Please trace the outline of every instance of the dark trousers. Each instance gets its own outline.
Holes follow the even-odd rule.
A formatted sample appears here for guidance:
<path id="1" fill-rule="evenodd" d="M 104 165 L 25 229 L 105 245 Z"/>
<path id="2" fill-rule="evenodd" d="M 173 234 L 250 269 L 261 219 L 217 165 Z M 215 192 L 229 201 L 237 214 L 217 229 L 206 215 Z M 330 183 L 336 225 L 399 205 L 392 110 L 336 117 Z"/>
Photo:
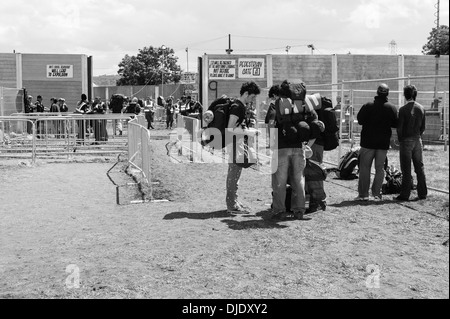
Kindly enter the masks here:
<path id="1" fill-rule="evenodd" d="M 400 163 L 402 174 L 402 184 L 401 189 L 400 196 L 404 198 L 409 198 L 411 191 L 411 161 L 413 164 L 414 168 L 417 178 L 417 192 L 419 198 L 426 198 L 427 192 L 426 179 L 424 169 L 423 156 L 422 152 L 423 146 L 421 138 L 408 138 L 400 142 Z"/>

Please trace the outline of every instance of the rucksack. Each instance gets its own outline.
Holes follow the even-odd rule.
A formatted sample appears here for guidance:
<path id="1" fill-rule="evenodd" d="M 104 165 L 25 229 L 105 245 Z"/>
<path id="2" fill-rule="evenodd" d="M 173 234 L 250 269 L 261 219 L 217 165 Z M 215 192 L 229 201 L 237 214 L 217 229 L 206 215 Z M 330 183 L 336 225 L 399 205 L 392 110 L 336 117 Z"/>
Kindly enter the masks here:
<path id="1" fill-rule="evenodd" d="M 382 194 L 398 194 L 401 192 L 402 178 L 402 172 L 400 171 L 392 165 L 388 167 L 387 161 L 387 157 L 384 165 L 385 173 L 385 177 L 386 183 L 383 183 L 382 188 Z M 413 177 L 411 175 L 411 189 L 415 189 Z"/>
<path id="2" fill-rule="evenodd" d="M 324 144 L 324 151 L 330 151 L 336 149 L 339 145 L 339 128 L 337 125 L 337 120 L 336 113 L 332 105 L 332 101 L 326 97 L 322 96 L 321 99 L 321 109 L 317 110 L 318 117 L 320 121 L 322 121 L 325 125 L 325 131 L 321 134 Z"/>
<path id="3" fill-rule="evenodd" d="M 303 101 L 305 100 L 306 92 L 306 87 L 304 83 L 302 82 L 298 83 L 289 83 L 289 87 L 292 94 L 291 97 L 293 101 L 297 100 L 301 100 Z"/>
<path id="4" fill-rule="evenodd" d="M 290 98 L 280 97 L 275 102 L 276 122 L 278 127 L 282 128 L 282 133 L 285 138 L 291 143 L 295 143 L 301 140 L 303 141 L 308 140 L 309 136 L 305 136 L 305 129 L 309 130 L 309 126 L 306 128 L 307 124 L 308 123 L 304 122 L 305 116 L 305 109 L 299 111 L 298 107 Z"/>
<path id="5" fill-rule="evenodd" d="M 220 149 L 225 147 L 225 132 L 228 125 L 230 110 L 232 105 L 235 101 L 235 99 L 222 95 L 221 97 L 213 101 L 208 108 L 208 112 L 209 111 L 213 112 L 214 117 L 212 121 L 204 129 L 204 133 L 208 134 L 208 130 L 213 128 L 219 130 L 222 136 L 222 141 L 215 140 L 215 135 L 206 136 L 204 140 L 203 138 L 201 143 L 203 146 L 208 145 L 216 149 Z M 212 129 L 209 133 L 213 133 Z M 201 134 L 203 136 L 206 134 Z"/>
<path id="6" fill-rule="evenodd" d="M 122 94 L 113 94 L 110 99 L 110 106 L 109 106 L 112 111 L 112 113 L 121 113 L 123 106 L 123 105 L 125 98 Z"/>
<path id="7" fill-rule="evenodd" d="M 360 149 L 361 148 L 357 147 L 353 148 L 345 154 L 340 158 L 336 172 L 336 174 L 337 178 L 345 180 L 356 179 L 357 175 L 354 171 L 356 167 L 359 163 L 359 155 Z"/>

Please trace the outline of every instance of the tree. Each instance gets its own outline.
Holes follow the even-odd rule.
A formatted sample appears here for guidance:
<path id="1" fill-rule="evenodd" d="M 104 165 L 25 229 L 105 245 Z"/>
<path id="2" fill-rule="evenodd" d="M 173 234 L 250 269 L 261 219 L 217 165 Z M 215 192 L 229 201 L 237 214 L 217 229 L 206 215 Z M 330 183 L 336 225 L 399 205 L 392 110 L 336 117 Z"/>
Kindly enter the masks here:
<path id="1" fill-rule="evenodd" d="M 174 51 L 170 48 L 149 46 L 139 50 L 137 56 L 132 56 L 126 55 L 119 64 L 119 68 L 118 73 L 121 77 L 117 81 L 117 85 L 157 85 L 163 83 L 179 83 L 181 76 L 181 68 L 177 64 L 178 57 L 174 56 Z"/>
<path id="2" fill-rule="evenodd" d="M 440 25 L 438 33 L 437 28 L 433 28 L 428 38 L 428 42 L 423 47 L 422 53 L 426 55 L 435 55 L 439 54 L 444 55 L 449 55 L 449 27 L 445 25 Z M 437 39 L 437 44 L 436 42 Z M 437 46 L 438 43 L 438 48 Z"/>

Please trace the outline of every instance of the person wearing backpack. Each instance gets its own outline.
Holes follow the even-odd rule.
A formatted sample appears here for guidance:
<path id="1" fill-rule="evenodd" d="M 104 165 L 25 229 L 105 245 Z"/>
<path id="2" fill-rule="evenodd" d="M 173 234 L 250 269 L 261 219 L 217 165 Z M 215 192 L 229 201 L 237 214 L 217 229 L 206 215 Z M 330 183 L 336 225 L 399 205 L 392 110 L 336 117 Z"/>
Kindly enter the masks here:
<path id="1" fill-rule="evenodd" d="M 305 186 L 304 171 L 306 165 L 305 152 L 303 143 L 309 140 L 309 126 L 306 121 L 317 119 L 317 114 L 314 116 L 305 113 L 304 98 L 307 89 L 302 85 L 296 88 L 300 88 L 293 93 L 291 84 L 286 80 L 280 84 L 280 97 L 276 100 L 275 107 L 276 115 L 275 145 L 273 145 L 274 151 L 272 157 L 273 168 L 272 179 L 272 193 L 273 199 L 272 210 L 273 214 L 272 219 L 277 220 L 284 220 L 288 215 L 286 204 L 286 192 L 288 182 L 292 189 L 290 210 L 292 211 L 295 219 L 303 219 L 303 216 L 306 211 Z M 299 100 L 302 106 L 301 108 L 292 100 L 293 96 L 298 96 L 304 100 Z"/>
<path id="2" fill-rule="evenodd" d="M 267 126 L 267 136 L 268 142 L 267 140 L 268 144 L 270 140 L 270 129 L 275 127 L 276 116 L 275 105 L 276 100 L 279 98 L 280 86 L 278 85 L 274 85 L 269 89 L 268 96 L 270 100 L 268 109 L 265 118 L 265 123 Z"/>
<path id="3" fill-rule="evenodd" d="M 310 160 L 314 161 L 322 165 L 324 151 L 329 151 L 335 149 L 339 144 L 338 129 L 336 117 L 331 100 L 316 93 L 315 95 L 306 95 L 307 103 L 309 102 L 316 111 L 318 116 L 318 120 L 323 124 L 316 138 L 312 140 L 308 145 L 312 149 L 313 154 Z M 306 190 L 310 197 L 309 200 L 309 207 L 306 212 L 306 214 L 315 212 L 321 209 L 325 211 L 327 206 L 326 201 L 326 194 L 324 188 L 324 184 L 323 180 L 306 180 Z"/>
<path id="4" fill-rule="evenodd" d="M 417 186 L 418 200 L 426 199 L 427 195 L 427 189 L 422 152 L 423 146 L 421 137 L 425 130 L 425 111 L 423 106 L 416 102 L 417 90 L 415 86 L 411 85 L 404 86 L 404 96 L 407 102 L 399 111 L 399 118 L 397 130 L 398 138 L 400 145 L 400 165 L 403 177 L 402 179 L 400 195 L 393 199 L 403 201 L 409 200 L 412 186 L 411 173 L 411 160 L 417 177 Z"/>
<path id="5" fill-rule="evenodd" d="M 385 173 L 384 164 L 390 144 L 392 129 L 397 127 L 398 119 L 397 108 L 392 104 L 388 102 L 389 88 L 384 82 L 377 87 L 377 96 L 375 96 L 374 101 L 364 104 L 357 115 L 358 124 L 362 125 L 359 155 L 358 195 L 354 200 L 361 201 L 368 201 L 370 184 L 372 163 L 375 161 L 375 176 L 373 180 L 371 190 L 373 198 L 378 201 L 382 199 L 381 191 Z"/>
<path id="6" fill-rule="evenodd" d="M 232 134 L 228 131 L 233 130 L 233 134 L 240 134 L 250 136 L 251 132 L 248 128 L 250 123 L 246 123 L 247 105 L 251 103 L 260 92 L 260 88 L 255 82 L 251 81 L 242 84 L 240 91 L 240 97 L 234 100 L 230 107 L 227 126 L 227 130 L 225 130 L 225 134 Z M 226 198 L 227 212 L 232 214 L 241 213 L 248 213 L 248 209 L 238 201 L 238 186 L 242 171 L 242 166 L 235 163 L 234 149 L 236 145 L 241 138 L 237 138 L 236 143 L 232 142 L 225 146 L 229 155 L 227 179 L 226 180 Z M 226 137 L 225 141 L 233 141 L 233 139 Z"/>

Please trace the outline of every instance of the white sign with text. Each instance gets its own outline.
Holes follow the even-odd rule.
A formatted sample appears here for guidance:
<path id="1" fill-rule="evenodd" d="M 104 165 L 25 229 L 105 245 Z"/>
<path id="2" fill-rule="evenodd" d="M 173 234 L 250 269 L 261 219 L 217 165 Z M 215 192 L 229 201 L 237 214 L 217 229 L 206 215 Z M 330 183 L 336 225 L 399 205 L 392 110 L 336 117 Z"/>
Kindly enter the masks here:
<path id="1" fill-rule="evenodd" d="M 209 79 L 212 80 L 234 80 L 236 77 L 236 60 L 230 60 L 232 59 L 228 60 L 210 60 L 209 63 Z"/>
<path id="2" fill-rule="evenodd" d="M 264 58 L 240 58 L 238 62 L 239 78 L 264 78 Z"/>
<path id="3" fill-rule="evenodd" d="M 47 65 L 47 78 L 73 78 L 73 65 L 51 64 L 53 65 Z"/>

